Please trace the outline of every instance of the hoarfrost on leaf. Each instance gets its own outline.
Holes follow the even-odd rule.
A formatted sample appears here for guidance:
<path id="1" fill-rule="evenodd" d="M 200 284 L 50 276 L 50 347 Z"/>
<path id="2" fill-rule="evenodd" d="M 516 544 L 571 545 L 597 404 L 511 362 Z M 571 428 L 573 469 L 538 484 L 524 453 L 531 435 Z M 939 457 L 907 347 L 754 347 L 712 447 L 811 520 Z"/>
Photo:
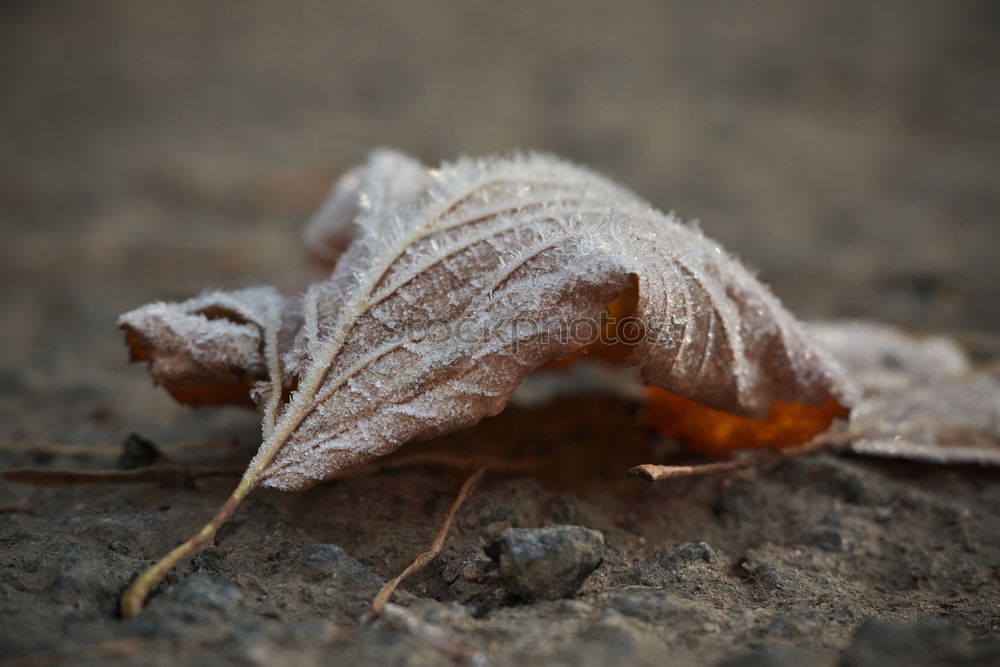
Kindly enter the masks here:
<path id="1" fill-rule="evenodd" d="M 177 356 L 207 377 L 218 370 L 249 381 L 266 381 L 262 444 L 232 496 L 206 528 L 140 577 L 122 600 L 126 615 L 137 612 L 146 593 L 179 558 L 206 543 L 244 495 L 258 485 L 302 490 L 405 443 L 466 427 L 500 411 L 526 374 L 545 363 L 585 353 L 634 367 L 656 398 L 650 403 L 665 429 L 692 445 L 718 454 L 744 447 L 782 447 L 801 443 L 848 413 L 856 392 L 839 365 L 748 271 L 696 228 L 655 209 L 624 188 L 585 169 L 544 155 L 459 160 L 431 170 L 397 153 L 377 151 L 367 165 L 351 172 L 339 183 L 304 235 L 312 253 L 333 266 L 331 276 L 307 289 L 296 309 L 274 292 L 218 293 L 183 304 L 147 306 L 121 318 L 131 343 L 153 362 L 154 378 L 166 358 Z M 225 321 L 214 324 L 217 305 Z"/>
<path id="2" fill-rule="evenodd" d="M 250 389 L 257 383 L 283 379 L 279 357 L 290 348 L 300 324 L 297 301 L 284 298 L 274 287 L 253 287 L 231 292 L 213 291 L 181 303 L 152 303 L 120 316 L 118 324 L 125 332 L 132 361 L 148 360 L 153 381 L 166 387 L 177 400 L 195 406 L 250 402 Z"/>
<path id="3" fill-rule="evenodd" d="M 218 403 L 254 382 L 265 405 L 264 441 L 247 474 L 257 484 L 301 490 L 407 442 L 462 428 L 500 411 L 527 372 L 549 361 L 587 352 L 597 354 L 615 346 L 601 345 L 609 304 L 629 304 L 614 315 L 631 320 L 634 335 L 615 360 L 637 367 L 643 383 L 660 391 L 654 412 L 675 427 L 674 435 L 718 454 L 739 446 L 780 446 L 797 443 L 845 413 L 855 392 L 837 363 L 749 272 L 697 229 L 656 210 L 629 191 L 585 169 L 542 155 L 457 161 L 432 170 L 399 153 L 377 150 L 367 165 L 347 173 L 306 229 L 306 241 L 312 253 L 336 265 L 329 278 L 309 287 L 296 310 L 270 288 L 212 294 L 181 304 L 147 306 L 121 318 L 137 358 L 150 358 L 154 377 L 177 393 L 180 383 L 190 388 L 226 370 L 228 394 L 211 385 Z M 187 374 L 165 371 L 181 356 Z M 234 315 L 212 319 L 213 309 Z M 172 354 L 153 354 L 157 346 Z"/>
<path id="4" fill-rule="evenodd" d="M 915 336 L 885 324 L 860 321 L 833 321 L 809 324 L 809 328 L 844 365 L 845 369 L 865 390 L 865 397 L 851 411 L 849 430 L 855 436 L 849 446 L 852 452 L 868 456 L 896 458 L 942 464 L 1000 465 L 997 445 L 1000 441 L 1000 384 L 991 373 L 974 372 L 966 354 L 952 339 L 942 336 Z"/>
<path id="5" fill-rule="evenodd" d="M 431 184 L 433 179 L 429 170 L 419 162 L 396 151 L 382 149 L 373 152 L 367 165 L 353 169 L 338 181 L 317 213 L 307 222 L 303 231 L 303 240 L 307 249 L 316 260 L 329 269 L 333 267 L 337 259 L 356 236 L 355 221 L 362 209 L 371 206 L 374 198 L 390 203 L 403 203 L 415 201 Z"/>

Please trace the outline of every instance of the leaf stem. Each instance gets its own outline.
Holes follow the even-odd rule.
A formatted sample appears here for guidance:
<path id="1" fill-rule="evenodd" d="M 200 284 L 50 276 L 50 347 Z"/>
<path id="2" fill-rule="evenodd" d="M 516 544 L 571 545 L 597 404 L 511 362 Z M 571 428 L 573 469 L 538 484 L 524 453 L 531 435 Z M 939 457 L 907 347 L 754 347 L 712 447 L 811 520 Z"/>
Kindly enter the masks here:
<path id="1" fill-rule="evenodd" d="M 139 575 L 122 595 L 120 604 L 122 616 L 127 619 L 132 618 L 139 614 L 148 595 L 162 580 L 169 571 L 185 558 L 199 550 L 213 538 L 220 527 L 233 512 L 241 501 L 254 487 L 254 476 L 246 475 L 216 514 L 201 530 L 188 540 L 175 548 L 158 560 L 155 564 Z"/>

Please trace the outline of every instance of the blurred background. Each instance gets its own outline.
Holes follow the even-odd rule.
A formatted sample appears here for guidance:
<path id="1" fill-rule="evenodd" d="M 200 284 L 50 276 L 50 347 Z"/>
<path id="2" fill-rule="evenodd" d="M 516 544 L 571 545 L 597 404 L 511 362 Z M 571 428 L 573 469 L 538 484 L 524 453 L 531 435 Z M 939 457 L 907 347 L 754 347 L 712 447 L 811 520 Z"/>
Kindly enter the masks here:
<path id="1" fill-rule="evenodd" d="M 149 300 L 187 298 L 204 288 L 273 283 L 294 292 L 308 280 L 299 243 L 300 225 L 320 201 L 334 178 L 379 145 L 401 149 L 427 162 L 518 148 L 546 150 L 586 164 L 628 185 L 661 208 L 700 220 L 704 229 L 757 271 L 794 312 L 804 318 L 865 317 L 956 335 L 982 357 L 1000 352 L 1000 8 L 994 1 L 596 2 L 361 2 L 50 2 L 7 0 L 0 5 L 0 222 L 5 236 L 0 247 L 0 408 L 9 438 L 45 437 L 83 441 L 109 437 L 122 425 L 177 429 L 176 410 L 126 358 L 114 318 Z"/>

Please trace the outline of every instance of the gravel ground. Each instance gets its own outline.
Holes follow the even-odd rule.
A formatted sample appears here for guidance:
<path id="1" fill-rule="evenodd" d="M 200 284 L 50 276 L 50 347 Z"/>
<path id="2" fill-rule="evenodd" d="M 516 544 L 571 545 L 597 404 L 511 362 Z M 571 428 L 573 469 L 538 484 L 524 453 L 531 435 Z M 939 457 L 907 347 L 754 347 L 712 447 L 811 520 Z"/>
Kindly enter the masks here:
<path id="1" fill-rule="evenodd" d="M 126 360 L 115 317 L 149 300 L 186 298 L 205 288 L 271 283 L 293 292 L 310 280 L 297 235 L 333 178 L 375 146 L 396 147 L 428 161 L 515 148 L 545 149 L 593 166 L 701 226 L 755 268 L 792 310 L 806 318 L 866 317 L 953 336 L 996 378 L 1000 323 L 1000 125 L 1000 14 L 992 2 L 833 2 L 608 4 L 562 3 L 261 3 L 5 2 L 0 10 L 0 222 L 0 415 L 3 467 L 113 468 L 130 432 L 150 439 L 178 463 L 240 464 L 258 444 L 256 416 L 234 409 L 193 412 L 175 405 Z M 997 472 L 820 455 L 734 476 L 649 485 L 623 477 L 629 466 L 666 456 L 627 399 L 594 395 L 511 409 L 477 427 L 424 446 L 535 456 L 539 463 L 529 474 L 490 472 L 459 514 L 442 556 L 404 585 L 399 603 L 495 663 L 833 665 L 994 664 L 1000 661 L 1000 480 Z M 134 575 L 209 518 L 235 480 L 43 489 L 0 483 L 0 656 L 36 664 L 447 663 L 449 658 L 388 621 L 361 633 L 351 629 L 382 582 L 398 573 L 433 537 L 464 475 L 444 469 L 411 467 L 334 481 L 302 494 L 256 492 L 207 549 L 171 574 L 139 619 L 118 619 L 117 596 Z M 99 445 L 83 454 L 65 445 Z"/>

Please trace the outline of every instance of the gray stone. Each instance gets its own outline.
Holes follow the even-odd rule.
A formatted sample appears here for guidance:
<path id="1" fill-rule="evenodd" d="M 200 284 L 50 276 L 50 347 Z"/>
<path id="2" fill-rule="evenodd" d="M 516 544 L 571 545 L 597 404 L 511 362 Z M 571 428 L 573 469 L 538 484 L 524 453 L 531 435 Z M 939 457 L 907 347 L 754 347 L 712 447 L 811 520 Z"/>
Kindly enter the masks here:
<path id="1" fill-rule="evenodd" d="M 608 598 L 608 605 L 623 615 L 648 622 L 667 623 L 673 627 L 681 624 L 708 623 L 720 623 L 721 615 L 709 606 L 695 600 L 687 599 L 663 589 L 638 586 L 631 586 L 616 591 Z"/>
<path id="2" fill-rule="evenodd" d="M 188 610 L 197 609 L 225 612 L 235 609 L 243 602 L 244 596 L 241 590 L 236 586 L 223 578 L 212 575 L 199 574 L 188 577 L 177 587 L 174 596 L 178 604 Z"/>
<path id="3" fill-rule="evenodd" d="M 517 595 L 526 599 L 557 599 L 571 596 L 576 592 L 583 581 L 602 561 L 605 549 L 603 533 L 580 526 L 563 525 L 534 529 L 523 529 L 508 528 L 485 550 L 498 563 L 501 577 L 508 588 Z"/>
<path id="4" fill-rule="evenodd" d="M 349 555 L 339 546 L 330 544 L 315 544 L 303 547 L 293 559 L 292 566 L 296 573 L 305 581 L 344 587 L 373 589 L 376 593 L 383 581 L 353 557 Z"/>
<path id="5" fill-rule="evenodd" d="M 719 579 L 727 567 L 727 557 L 720 551 L 705 542 L 680 544 L 668 549 L 657 551 L 647 558 L 640 568 L 639 580 L 643 585 L 674 587 L 681 584 Z"/>
<path id="6" fill-rule="evenodd" d="M 134 433 L 129 435 L 123 444 L 123 450 L 118 459 L 119 468 L 127 470 L 145 467 L 165 459 L 153 442 Z"/>

